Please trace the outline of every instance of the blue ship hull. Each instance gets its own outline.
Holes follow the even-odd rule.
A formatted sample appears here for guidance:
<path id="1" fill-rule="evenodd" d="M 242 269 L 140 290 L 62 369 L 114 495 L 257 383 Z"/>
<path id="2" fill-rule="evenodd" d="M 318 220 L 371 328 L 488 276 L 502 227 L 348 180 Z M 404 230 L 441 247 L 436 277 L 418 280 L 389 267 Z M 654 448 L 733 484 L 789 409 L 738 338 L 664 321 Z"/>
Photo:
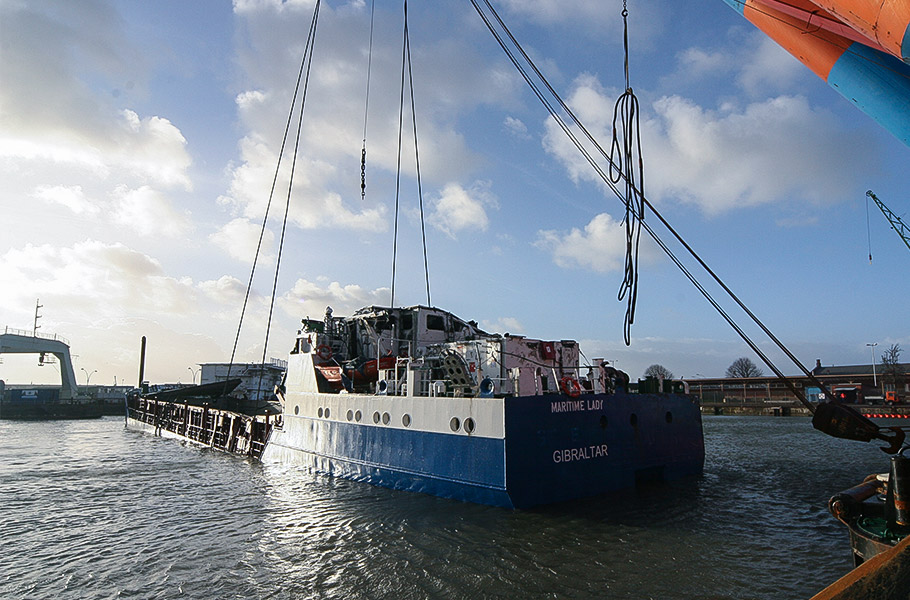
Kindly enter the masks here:
<path id="1" fill-rule="evenodd" d="M 571 398 L 560 395 L 500 398 L 504 420 L 503 437 L 481 437 L 452 432 L 428 431 L 327 419 L 286 415 L 282 428 L 273 431 L 264 455 L 264 460 L 302 464 L 318 472 L 395 489 L 425 493 L 470 502 L 512 508 L 523 508 L 595 495 L 632 486 L 642 479 L 668 480 L 701 473 L 704 461 L 704 446 L 699 405 L 688 397 L 670 394 L 594 394 Z M 418 397 L 417 402 L 433 401 Z"/>
<path id="2" fill-rule="evenodd" d="M 699 404 L 686 396 L 655 394 L 582 395 L 578 400 L 583 406 L 582 410 L 556 413 L 564 399 L 551 400 L 546 397 L 511 398 L 506 401 L 507 471 L 508 492 L 513 506 L 518 508 L 591 496 L 630 487 L 643 480 L 671 480 L 702 473 L 704 463 L 704 442 Z"/>

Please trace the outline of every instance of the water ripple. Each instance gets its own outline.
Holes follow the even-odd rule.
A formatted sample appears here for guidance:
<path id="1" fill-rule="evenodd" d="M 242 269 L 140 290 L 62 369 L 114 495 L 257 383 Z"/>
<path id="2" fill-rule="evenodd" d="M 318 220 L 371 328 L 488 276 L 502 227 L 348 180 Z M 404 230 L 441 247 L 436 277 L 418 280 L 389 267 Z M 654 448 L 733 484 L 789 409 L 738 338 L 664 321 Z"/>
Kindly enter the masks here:
<path id="1" fill-rule="evenodd" d="M 851 568 L 846 532 L 826 513 L 826 499 L 870 473 L 887 469 L 887 459 L 873 446 L 825 437 L 811 429 L 808 419 L 706 418 L 707 465 L 703 477 L 527 511 L 511 511 L 386 490 L 279 465 L 263 465 L 210 450 L 124 430 L 121 419 L 79 422 L 29 423 L 0 422 L 0 511 L 4 545 L 0 573 L 0 598 L 66 599 L 149 598 L 299 599 L 304 598 L 567 598 L 744 600 L 808 597 Z"/>

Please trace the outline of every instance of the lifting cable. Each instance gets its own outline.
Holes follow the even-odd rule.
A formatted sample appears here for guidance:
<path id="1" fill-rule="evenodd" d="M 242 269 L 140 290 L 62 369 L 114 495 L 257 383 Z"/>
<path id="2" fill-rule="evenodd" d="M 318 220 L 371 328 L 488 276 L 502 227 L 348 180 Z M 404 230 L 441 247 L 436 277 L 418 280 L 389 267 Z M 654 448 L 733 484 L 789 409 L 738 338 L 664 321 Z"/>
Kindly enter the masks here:
<path id="1" fill-rule="evenodd" d="M 633 324 L 638 292 L 638 270 L 641 224 L 645 217 L 644 190 L 644 177 L 639 120 L 639 102 L 631 87 L 629 70 L 628 11 L 624 0 L 622 13 L 624 33 L 624 72 L 626 88 L 615 104 L 613 119 L 613 131 L 609 175 L 613 184 L 618 184 L 622 179 L 625 188 L 621 199 L 625 205 L 625 215 L 624 219 L 626 240 L 624 278 L 618 293 L 618 301 L 627 300 L 624 320 L 624 341 L 627 346 L 631 345 L 631 325 Z M 622 142 L 617 138 L 621 130 Z"/>
<path id="2" fill-rule="evenodd" d="M 363 134 L 361 160 L 361 195 L 362 201 L 365 200 L 366 178 L 366 160 L 367 154 L 366 145 L 369 104 L 373 43 L 375 4 L 375 0 L 371 4 L 369 45 L 366 84 L 363 126 Z"/>
<path id="3" fill-rule="evenodd" d="M 407 0 L 404 0 L 404 21 L 402 51 L 401 82 L 399 110 L 398 149 L 396 180 L 392 273 L 390 306 L 395 307 L 395 289 L 397 258 L 398 230 L 400 207 L 402 138 L 404 123 L 405 97 L 405 87 L 409 89 L 409 95 L 415 156 L 417 182 L 423 253 L 425 272 L 425 281 L 427 297 L 427 305 L 431 306 L 425 222 L 419 155 L 411 55 L 409 37 Z"/>
<path id="4" fill-rule="evenodd" d="M 311 24 L 299 70 L 275 169 L 255 254 L 251 270 L 225 381 L 225 390 L 235 358 L 244 317 L 252 287 L 272 204 L 297 102 L 299 95 L 301 99 L 297 127 L 297 134 L 289 180 L 288 189 L 274 276 L 268 319 L 263 347 L 262 364 L 264 368 L 268 349 L 268 341 L 276 294 L 278 277 L 293 184 L 293 176 L 299 149 L 301 129 L 312 58 L 312 54 L 321 0 L 316 0 Z M 261 369 L 257 391 L 261 389 L 262 377 L 265 369 Z"/>
<path id="5" fill-rule="evenodd" d="M 471 0 L 475 9 L 501 47 L 553 119 L 604 182 L 625 205 L 625 196 L 611 180 L 610 176 L 591 153 L 597 152 L 608 164 L 611 172 L 623 173 L 621 168 L 606 153 L 590 132 L 565 103 L 524 50 L 488 0 Z M 698 290 L 766 365 L 777 375 L 793 394 L 810 412 L 815 413 L 815 407 L 805 399 L 805 395 L 789 381 L 770 359 L 728 313 L 673 252 L 646 221 L 639 220 L 641 226 Z M 654 215 L 676 240 L 739 307 L 802 372 L 808 378 L 831 398 L 834 398 L 823 382 L 817 379 L 749 309 L 701 258 L 694 250 L 664 218 L 638 189 L 635 194 L 645 208 Z M 572 125 L 583 134 L 588 144 L 583 143 L 572 129 Z M 568 123 L 553 105 L 557 104 L 568 118 Z M 528 69 L 534 72 L 540 84 L 533 81 Z M 517 53 L 523 58 L 528 68 L 519 60 Z M 541 85 L 549 92 L 550 97 L 546 97 Z M 486 12 L 478 3 L 486 5 Z"/>

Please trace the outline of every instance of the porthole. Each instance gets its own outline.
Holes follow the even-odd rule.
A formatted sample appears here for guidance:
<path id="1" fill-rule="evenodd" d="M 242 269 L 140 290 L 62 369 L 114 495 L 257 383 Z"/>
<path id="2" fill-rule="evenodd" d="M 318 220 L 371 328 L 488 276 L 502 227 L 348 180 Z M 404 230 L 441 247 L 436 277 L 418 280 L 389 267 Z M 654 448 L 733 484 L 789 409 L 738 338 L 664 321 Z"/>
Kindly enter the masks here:
<path id="1" fill-rule="evenodd" d="M 327 418 L 327 420 L 330 416 L 330 409 L 327 407 L 326 406 L 324 413 L 325 418 Z"/>
<path id="2" fill-rule="evenodd" d="M 354 417 L 356 422 L 360 422 L 362 418 L 362 414 L 360 410 L 357 410 L 355 413 Z"/>
<path id="3" fill-rule="evenodd" d="M 632 427 L 637 427 L 637 425 L 638 419 L 636 414 L 632 413 L 630 417 L 630 423 Z"/>
<path id="4" fill-rule="evenodd" d="M 323 408 L 321 407 L 319 407 L 317 413 L 318 417 L 321 418 L 323 417 Z"/>
<path id="5" fill-rule="evenodd" d="M 672 413 L 668 411 L 665 416 L 665 419 L 668 424 L 672 423 L 673 419 L 673 417 Z"/>
<path id="6" fill-rule="evenodd" d="M 346 420 L 349 422 L 353 420 L 354 415 L 352 410 L 348 410 L 346 414 Z"/>
<path id="7" fill-rule="evenodd" d="M 299 414 L 299 405 L 295 405 L 294 410 L 294 414 L 297 415 Z"/>
<path id="8" fill-rule="evenodd" d="M 390 424 L 390 413 L 386 412 L 382 414 L 382 423 L 386 425 Z"/>
<path id="9" fill-rule="evenodd" d="M 409 427 L 411 423 L 411 418 L 409 414 L 404 414 L 402 417 L 402 425 L 405 427 Z"/>
<path id="10" fill-rule="evenodd" d="M 374 412 L 373 415 L 373 421 L 376 425 L 377 424 L 380 422 L 380 413 L 378 412 Z"/>
<path id="11" fill-rule="evenodd" d="M 450 429 L 454 432 L 458 431 L 461 425 L 460 421 L 457 417 L 453 417 L 450 421 Z"/>
<path id="12" fill-rule="evenodd" d="M 608 425 L 608 419 L 605 414 L 600 417 L 600 424 L 601 428 L 606 429 Z"/>
<path id="13" fill-rule="evenodd" d="M 464 420 L 464 429 L 466 433 L 470 434 L 474 432 L 475 428 L 475 421 L 470 417 Z"/>

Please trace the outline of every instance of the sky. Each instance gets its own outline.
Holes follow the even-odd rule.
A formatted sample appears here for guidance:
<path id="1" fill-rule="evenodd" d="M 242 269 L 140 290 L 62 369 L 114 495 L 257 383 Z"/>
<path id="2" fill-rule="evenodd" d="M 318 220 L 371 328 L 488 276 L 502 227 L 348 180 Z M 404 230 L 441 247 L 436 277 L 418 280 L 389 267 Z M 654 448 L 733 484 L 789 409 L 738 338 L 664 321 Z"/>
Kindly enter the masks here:
<path id="1" fill-rule="evenodd" d="M 740 356 L 771 372 L 651 240 L 641 242 L 637 309 L 628 347 L 623 340 L 624 207 L 563 137 L 467 1 L 410 2 L 408 20 L 420 178 L 418 183 L 410 112 L 406 110 L 398 172 L 403 12 L 401 2 L 376 1 L 370 52 L 371 1 L 321 2 L 283 251 L 275 280 L 289 175 L 280 173 L 242 326 L 240 317 L 313 12 L 314 0 L 78 0 L 1 0 L 0 22 L 0 326 L 32 332 L 39 301 L 38 332 L 68 339 L 79 384 L 137 384 L 141 336 L 147 336 L 146 379 L 154 383 L 192 381 L 200 363 L 230 361 L 239 327 L 235 361 L 286 358 L 302 318 L 391 303 L 396 187 L 399 206 L 395 304 L 427 304 L 419 206 L 423 202 L 431 303 L 497 332 L 547 339 L 577 339 L 586 358 L 602 357 L 637 379 L 652 364 L 661 364 L 678 378 L 719 377 Z M 909 251 L 864 193 L 870 189 L 897 215 L 907 214 L 910 150 L 719 0 L 628 0 L 630 82 L 638 101 L 646 197 L 762 322 L 805 366 L 867 364 L 895 343 L 910 352 Z M 604 147 L 610 148 L 615 103 L 624 90 L 622 4 L 619 0 L 502 0 L 493 4 L 547 78 Z M 38 368 L 35 356 L 3 354 L 0 377 L 8 383 L 59 382 L 56 366 Z M 740 312 L 732 316 L 786 375 L 800 372 Z M 361 158 L 366 131 L 366 193 L 361 196 Z"/>

